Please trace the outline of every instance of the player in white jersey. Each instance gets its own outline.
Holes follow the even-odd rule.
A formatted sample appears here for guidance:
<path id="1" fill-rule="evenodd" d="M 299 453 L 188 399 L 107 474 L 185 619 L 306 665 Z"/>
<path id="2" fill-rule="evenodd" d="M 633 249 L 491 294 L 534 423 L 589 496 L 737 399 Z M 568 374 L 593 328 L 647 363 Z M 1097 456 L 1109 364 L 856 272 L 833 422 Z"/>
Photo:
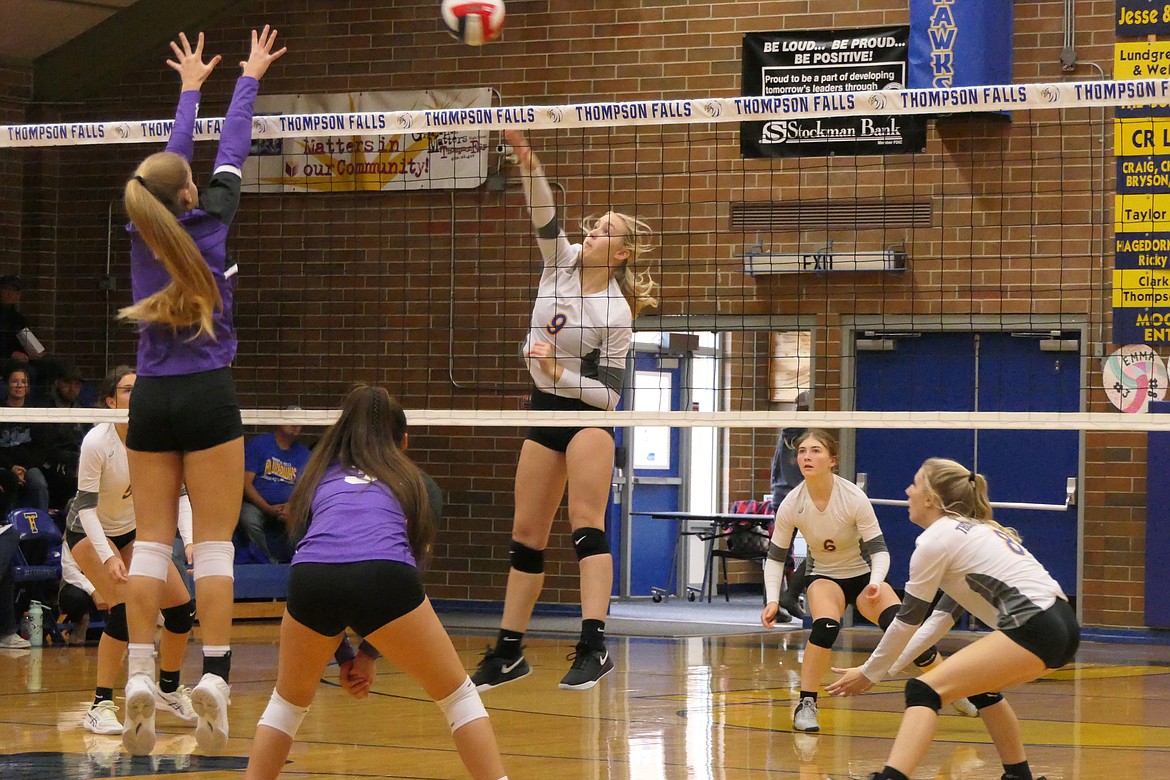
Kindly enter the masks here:
<path id="1" fill-rule="evenodd" d="M 649 250 L 648 225 L 630 216 L 613 211 L 585 224 L 586 234 L 581 244 L 570 244 L 560 226 L 552 193 L 540 163 L 522 132 L 509 130 L 504 136 L 514 149 L 544 265 L 523 354 L 534 383 L 531 409 L 569 412 L 615 409 L 619 401 L 632 337 L 632 320 L 643 307 L 657 303 L 652 294 L 655 285 L 646 272 L 635 272 L 640 258 Z M 487 650 L 472 679 L 481 691 L 523 677 L 531 671 L 519 644 L 544 583 L 544 555 L 554 518 L 567 490 L 573 545 L 580 564 L 583 627 L 571 668 L 559 685 L 576 691 L 591 688 L 614 667 L 604 643 L 604 626 L 612 585 L 612 556 L 603 530 L 615 453 L 612 429 L 594 427 L 532 428 L 522 446 L 515 481 L 515 511 L 504 613 L 496 646 Z"/>
<path id="2" fill-rule="evenodd" d="M 779 609 L 785 561 L 794 531 L 799 530 L 808 544 L 806 600 L 813 623 L 802 662 L 800 699 L 794 714 L 794 730 L 804 732 L 819 732 L 818 693 L 821 679 L 829 669 L 832 649 L 838 635 L 846 607 L 851 604 L 868 620 L 885 629 L 894 619 L 902 602 L 885 580 L 891 560 L 872 505 L 859 487 L 833 473 L 839 459 L 836 439 L 823 429 L 810 429 L 795 440 L 796 454 L 803 481 L 785 497 L 778 508 L 764 573 L 767 603 L 760 617 L 764 626 L 772 628 Z M 914 662 L 924 668 L 937 662 L 938 652 L 930 646 Z"/>
<path id="3" fill-rule="evenodd" d="M 928 749 L 934 735 L 938 710 L 945 703 L 967 695 L 977 707 L 1004 764 L 1003 780 L 1033 780 L 1014 711 L 998 691 L 1027 682 L 1072 661 L 1079 644 L 1080 627 L 1061 587 L 1021 543 L 1018 533 L 993 521 L 985 478 L 950 460 L 936 458 L 925 461 L 907 491 L 910 521 L 924 528 L 912 557 L 903 607 L 869 659 L 861 667 L 834 669 L 843 675 L 826 689 L 834 695 L 857 695 L 905 664 L 906 657 L 938 639 L 951 628 L 964 608 L 995 629 L 906 685 L 906 712 L 885 768 L 869 775 L 870 780 L 907 780 Z M 930 605 L 940 587 L 945 595 L 932 613 Z"/>
<path id="4" fill-rule="evenodd" d="M 126 589 L 136 527 L 125 441 L 127 423 L 101 423 L 89 431 L 82 442 L 78 475 L 78 493 L 72 502 L 66 524 L 66 542 L 81 571 L 110 604 L 99 646 L 95 697 L 83 720 L 84 728 L 97 734 L 121 734 L 123 730 L 113 699 L 113 689 L 129 639 L 126 618 Z M 164 588 L 163 610 L 164 629 L 160 643 L 160 671 L 154 706 L 189 722 L 196 719 L 186 689 L 179 685 L 179 674 L 194 616 L 194 603 L 177 568 L 173 564 Z M 123 365 L 107 374 L 99 391 L 99 404 L 112 409 L 127 409 L 137 374 Z M 191 510 L 187 496 L 180 497 L 179 531 L 189 551 L 191 542 Z"/>

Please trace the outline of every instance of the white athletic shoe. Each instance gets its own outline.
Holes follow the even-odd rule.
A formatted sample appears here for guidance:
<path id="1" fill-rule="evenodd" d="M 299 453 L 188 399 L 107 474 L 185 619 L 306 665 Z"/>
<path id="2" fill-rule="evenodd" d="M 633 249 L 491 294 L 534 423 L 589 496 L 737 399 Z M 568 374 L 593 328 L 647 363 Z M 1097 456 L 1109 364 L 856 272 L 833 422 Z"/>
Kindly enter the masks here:
<path id="1" fill-rule="evenodd" d="M 819 732 L 820 729 L 818 721 L 818 704 L 816 700 L 810 697 L 804 697 L 795 709 L 793 727 L 795 731 L 806 732 Z"/>
<path id="2" fill-rule="evenodd" d="M 978 709 L 975 706 L 968 698 L 962 698 L 952 702 L 952 707 L 957 713 L 966 717 L 973 718 L 979 717 Z"/>
<path id="3" fill-rule="evenodd" d="M 118 718 L 117 713 L 118 708 L 113 701 L 105 700 L 90 706 L 83 717 L 83 727 L 88 731 L 94 734 L 105 735 L 120 735 L 123 731 L 122 725 Z"/>
<path id="4" fill-rule="evenodd" d="M 164 692 L 160 689 L 156 689 L 155 705 L 157 710 L 166 712 L 186 722 L 192 722 L 198 719 L 192 705 L 190 697 L 190 689 L 185 686 L 181 686 L 171 693 Z"/>
<path id="5" fill-rule="evenodd" d="M 0 638 L 0 649 L 28 649 L 31 645 L 30 641 L 16 633 L 13 633 Z"/>
<path id="6" fill-rule="evenodd" d="M 156 686 L 147 675 L 139 673 L 131 676 L 127 682 L 125 690 L 126 719 L 122 733 L 123 746 L 130 755 L 149 755 L 155 745 L 155 712 Z"/>
<path id="7" fill-rule="evenodd" d="M 207 753 L 219 753 L 227 746 L 229 728 L 227 708 L 230 704 L 230 686 L 216 674 L 206 673 L 190 694 L 191 703 L 197 717 L 195 736 L 199 746 Z"/>

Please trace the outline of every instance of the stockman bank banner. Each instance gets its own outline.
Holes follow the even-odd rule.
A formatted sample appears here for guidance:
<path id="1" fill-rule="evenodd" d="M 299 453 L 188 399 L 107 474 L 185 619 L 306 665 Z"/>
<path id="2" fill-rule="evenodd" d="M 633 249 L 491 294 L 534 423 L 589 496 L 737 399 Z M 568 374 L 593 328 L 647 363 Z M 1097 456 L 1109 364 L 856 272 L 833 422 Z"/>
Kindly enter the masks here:
<path id="1" fill-rule="evenodd" d="M 910 30 L 908 86 L 912 88 L 938 88 L 1010 83 L 1012 79 L 1013 51 L 1013 0 L 910 0 Z"/>
<path id="2" fill-rule="evenodd" d="M 746 157 L 789 157 L 918 152 L 925 150 L 925 118 L 905 115 L 834 116 L 830 113 L 850 102 L 835 94 L 901 88 L 906 85 L 908 26 L 877 28 L 746 33 L 743 40 L 742 95 L 781 98 L 794 95 L 811 96 L 811 103 L 822 107 L 826 115 L 806 118 L 782 118 L 741 123 L 741 154 Z"/>
<path id="3" fill-rule="evenodd" d="M 481 130 L 386 132 L 394 126 L 386 121 L 385 112 L 466 109 L 491 106 L 490 88 L 444 91 L 406 92 L 369 92 L 333 95 L 260 95 L 256 101 L 256 124 L 261 131 L 267 122 L 281 128 L 314 132 L 304 137 L 255 140 L 243 172 L 243 192 L 323 192 L 476 188 L 485 181 L 488 170 L 489 132 Z M 290 122 L 305 126 L 289 128 Z M 357 122 L 344 114 L 357 115 Z"/>

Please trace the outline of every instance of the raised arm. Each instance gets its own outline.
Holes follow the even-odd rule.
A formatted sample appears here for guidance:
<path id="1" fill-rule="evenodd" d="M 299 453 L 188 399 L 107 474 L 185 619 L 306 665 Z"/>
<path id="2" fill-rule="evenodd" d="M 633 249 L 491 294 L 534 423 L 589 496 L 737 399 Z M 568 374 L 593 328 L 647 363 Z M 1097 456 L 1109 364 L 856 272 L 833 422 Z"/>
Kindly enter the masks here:
<path id="1" fill-rule="evenodd" d="M 243 72 L 237 82 L 231 103 L 225 119 L 215 166 L 216 173 L 225 167 L 234 168 L 237 176 L 249 151 L 251 140 L 251 126 L 259 79 L 263 77 L 272 63 L 286 53 L 287 47 L 273 51 L 278 32 L 265 25 L 262 31 L 252 30 L 251 50 L 248 60 L 239 62 Z"/>
<path id="2" fill-rule="evenodd" d="M 569 244 L 559 223 L 553 194 L 541 164 L 523 133 L 518 130 L 506 130 L 505 139 L 514 151 L 522 174 L 521 183 L 529 208 L 541 252 L 546 264 L 570 260 Z"/>
<path id="3" fill-rule="evenodd" d="M 201 87 L 222 58 L 218 54 L 207 63 L 203 63 L 204 34 L 200 32 L 193 50 L 184 32 L 179 35 L 179 42 L 171 41 L 170 46 L 176 59 L 167 59 L 166 64 L 181 75 L 181 92 L 173 127 L 166 151 L 178 154 L 189 162 L 192 158 L 194 149 L 193 133 L 198 107 Z"/>

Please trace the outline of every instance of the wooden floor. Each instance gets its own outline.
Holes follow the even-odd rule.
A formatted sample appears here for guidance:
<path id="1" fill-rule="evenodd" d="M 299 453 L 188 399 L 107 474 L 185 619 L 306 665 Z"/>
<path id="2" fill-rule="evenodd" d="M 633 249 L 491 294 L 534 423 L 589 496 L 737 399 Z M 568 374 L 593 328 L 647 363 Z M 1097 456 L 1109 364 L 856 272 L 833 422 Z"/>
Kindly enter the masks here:
<path id="1" fill-rule="evenodd" d="M 511 777 L 568 780 L 788 778 L 860 777 L 882 766 L 902 711 L 902 683 L 890 682 L 857 699 L 822 701 L 820 737 L 791 733 L 791 716 L 805 631 L 679 638 L 610 636 L 618 669 L 590 692 L 568 692 L 557 689 L 574 637 L 544 634 L 526 639 L 533 675 L 484 695 Z M 120 738 L 91 736 L 80 727 L 81 712 L 92 695 L 95 648 L 49 648 L 30 651 L 0 651 L 0 778 L 7 780 L 152 776 L 235 777 L 246 762 L 252 732 L 272 689 L 277 654 L 275 623 L 240 626 L 234 644 L 230 755 L 199 756 L 189 727 L 160 713 L 160 741 L 153 757 L 133 759 L 121 752 Z M 1051 780 L 1170 778 L 1170 646 L 1084 644 L 1076 664 L 1009 695 L 1021 718 L 1034 772 Z M 357 703 L 335 686 L 335 669 L 331 669 L 303 726 L 284 776 L 299 778 L 465 778 L 441 714 L 415 684 L 383 664 L 371 698 Z M 1002 771 L 980 722 L 944 712 L 936 742 L 915 778 L 998 779 Z M 871 630 L 847 629 L 839 662 L 860 662 L 877 637 Z M 488 639 L 487 632 L 454 630 L 457 647 L 471 669 Z M 199 659 L 193 645 L 184 669 L 185 684 L 196 680 Z"/>

